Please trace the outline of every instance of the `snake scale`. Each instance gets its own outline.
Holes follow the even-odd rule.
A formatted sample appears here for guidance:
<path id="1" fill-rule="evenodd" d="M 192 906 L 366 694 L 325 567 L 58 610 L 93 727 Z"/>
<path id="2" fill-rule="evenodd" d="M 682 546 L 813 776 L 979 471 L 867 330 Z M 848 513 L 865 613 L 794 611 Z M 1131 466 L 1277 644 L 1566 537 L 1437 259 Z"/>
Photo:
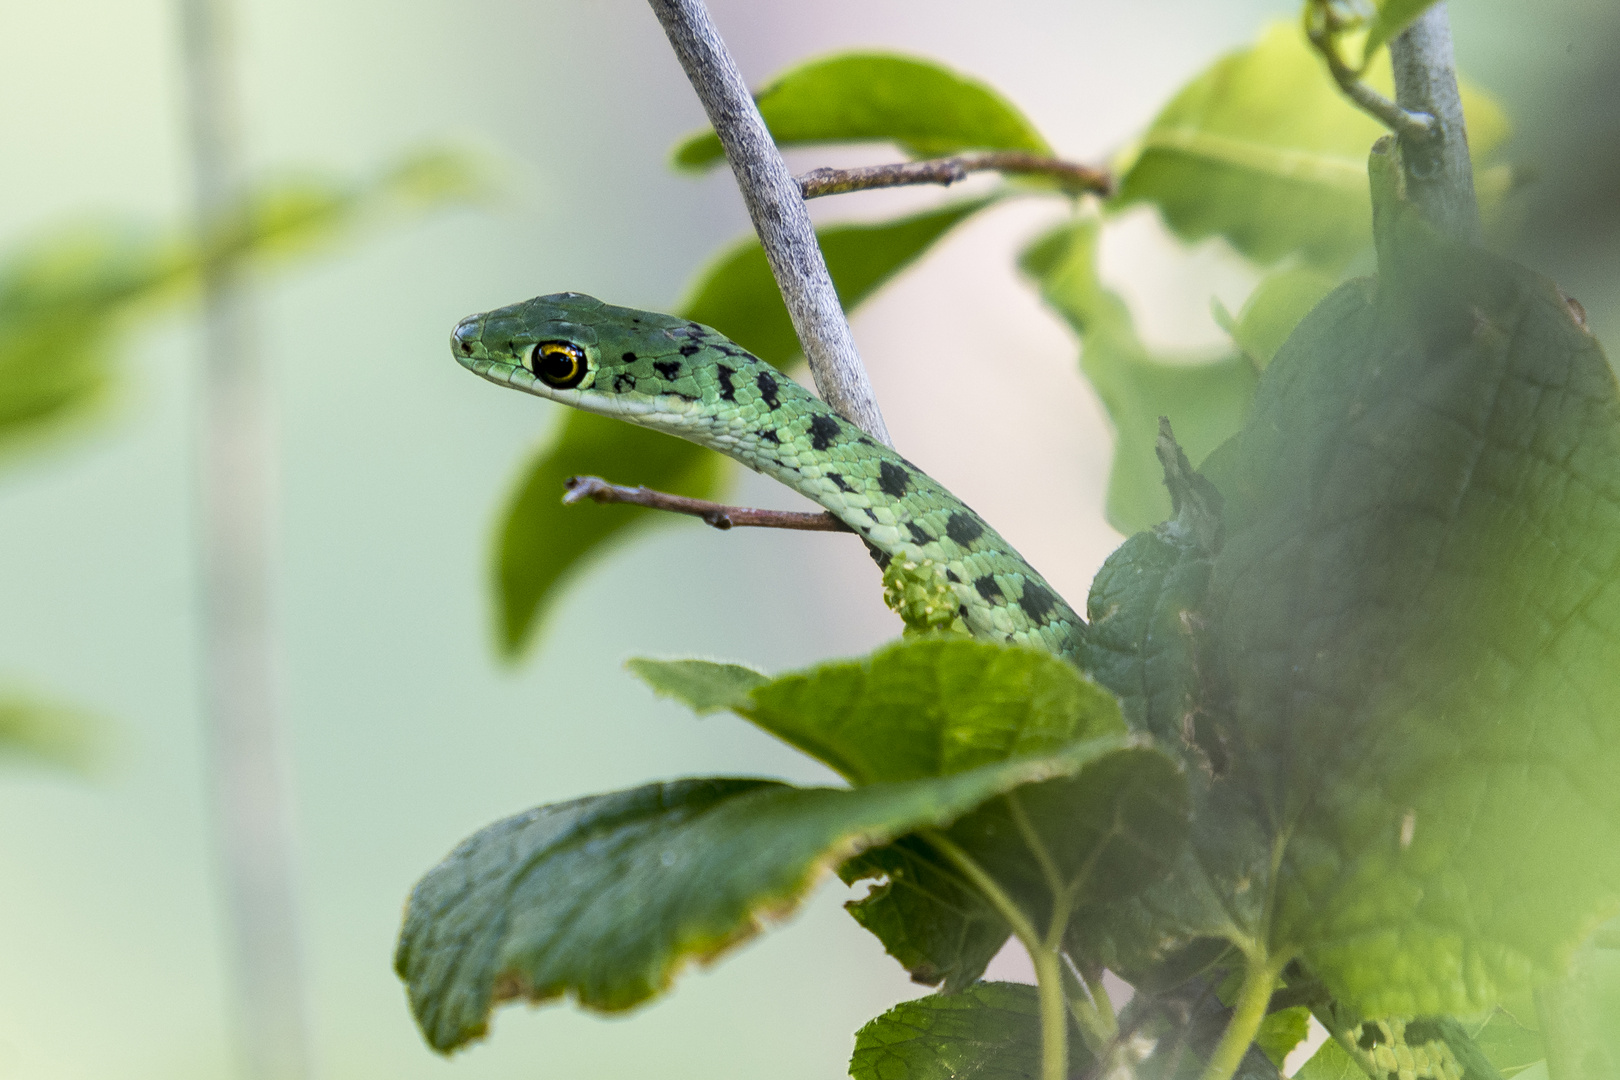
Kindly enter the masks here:
<path id="1" fill-rule="evenodd" d="M 905 608 L 908 599 L 936 597 L 945 618 L 935 621 L 986 639 L 1030 645 L 1076 661 L 1087 624 L 988 523 L 927 474 L 844 419 L 793 380 L 710 327 L 666 314 L 614 306 L 582 294 L 559 292 L 469 317 L 456 325 L 451 350 L 464 366 L 491 382 L 680 437 L 717 451 L 798 491 L 834 514 L 861 537 L 885 571 L 886 599 L 916 626 L 930 620 Z M 1401 1026 L 1364 1024 L 1363 1065 L 1371 1073 L 1394 1080 L 1473 1080 L 1439 1035 L 1410 1047 Z M 904 569 L 902 590 L 891 576 L 894 569 Z"/>
<path id="2" fill-rule="evenodd" d="M 1074 660 L 1084 621 L 999 534 L 955 496 L 890 448 L 870 438 L 784 374 L 709 327 L 669 315 L 614 306 L 581 294 L 560 292 L 470 317 L 455 327 L 451 347 L 462 364 L 492 382 L 675 435 L 720 452 L 793 488 L 830 511 L 862 538 L 886 573 L 891 604 L 935 596 L 943 625 L 955 625 L 976 637 L 1035 646 Z M 905 571 L 904 588 L 896 588 L 891 569 Z"/>

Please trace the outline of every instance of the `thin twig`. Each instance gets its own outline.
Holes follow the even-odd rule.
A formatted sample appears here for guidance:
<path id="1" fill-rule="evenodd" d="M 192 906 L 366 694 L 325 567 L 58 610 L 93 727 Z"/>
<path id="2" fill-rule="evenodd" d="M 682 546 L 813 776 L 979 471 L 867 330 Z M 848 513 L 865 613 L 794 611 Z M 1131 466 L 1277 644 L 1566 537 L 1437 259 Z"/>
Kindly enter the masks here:
<path id="1" fill-rule="evenodd" d="M 239 254 L 208 243 L 200 270 L 203 297 L 202 430 L 199 441 L 203 667 L 213 810 L 230 929 L 236 1018 L 250 1080 L 299 1080 L 308 1074 L 307 1037 L 293 875 L 293 855 L 271 615 L 273 436 L 265 374 L 256 344 L 252 299 L 242 281 Z M 241 196 L 239 127 L 229 0 L 182 0 L 182 48 L 192 140 L 192 160 L 200 235 L 214 237 Z"/>
<path id="2" fill-rule="evenodd" d="M 1362 80 L 1362 71 L 1350 66 L 1339 53 L 1339 36 L 1348 26 L 1330 0 L 1316 0 L 1306 8 L 1306 32 L 1309 42 L 1324 58 L 1331 74 L 1347 97 L 1360 108 L 1408 141 L 1420 141 L 1429 137 L 1436 124 L 1435 118 L 1424 111 L 1409 109 L 1377 92 Z"/>
<path id="3" fill-rule="evenodd" d="M 736 527 L 760 527 L 808 531 L 853 532 L 851 528 L 830 512 L 812 513 L 767 510 L 732 506 L 672 494 L 646 488 L 615 485 L 597 476 L 574 476 L 565 480 L 564 504 L 574 504 L 587 499 L 602 504 L 628 504 L 698 517 L 714 528 L 726 530 Z"/>
<path id="4" fill-rule="evenodd" d="M 829 406 L 883 444 L 893 445 L 820 250 L 802 193 L 781 157 L 751 95 L 701 0 L 649 0 L 722 143 L 821 395 Z"/>
<path id="5" fill-rule="evenodd" d="M 864 190 L 923 184 L 949 185 L 961 181 L 971 172 L 993 171 L 1009 174 L 1046 176 L 1056 179 L 1063 190 L 1072 194 L 1090 192 L 1106 196 L 1114 191 L 1114 177 L 1104 169 L 1022 151 L 992 151 L 928 160 L 844 169 L 820 168 L 795 178 L 805 199 Z"/>
<path id="6" fill-rule="evenodd" d="M 1399 130 L 1400 156 L 1407 196 L 1429 223 L 1457 242 L 1479 243 L 1480 221 L 1446 6 L 1443 1 L 1430 7 L 1390 43 L 1398 103 L 1405 112 L 1426 114 L 1433 119 L 1433 129 L 1417 137 Z"/>

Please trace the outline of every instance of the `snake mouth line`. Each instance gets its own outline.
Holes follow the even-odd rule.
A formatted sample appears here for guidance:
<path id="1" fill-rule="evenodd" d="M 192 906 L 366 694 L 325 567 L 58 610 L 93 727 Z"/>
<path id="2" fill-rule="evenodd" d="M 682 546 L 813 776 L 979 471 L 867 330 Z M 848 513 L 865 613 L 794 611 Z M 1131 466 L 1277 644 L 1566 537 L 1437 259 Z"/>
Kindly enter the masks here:
<path id="1" fill-rule="evenodd" d="M 655 402 L 630 400 L 620 396 L 588 393 L 577 390 L 560 390 L 546 386 L 523 366 L 488 357 L 462 360 L 467 368 L 488 381 L 588 412 L 638 423 L 644 418 L 669 415 L 669 410 L 659 408 Z"/>

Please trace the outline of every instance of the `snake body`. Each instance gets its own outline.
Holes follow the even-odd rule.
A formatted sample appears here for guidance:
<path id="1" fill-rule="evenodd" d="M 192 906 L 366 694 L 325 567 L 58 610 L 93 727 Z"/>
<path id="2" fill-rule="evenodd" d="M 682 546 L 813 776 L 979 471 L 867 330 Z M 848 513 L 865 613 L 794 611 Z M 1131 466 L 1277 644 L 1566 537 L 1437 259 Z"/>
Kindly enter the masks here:
<path id="1" fill-rule="evenodd" d="M 892 449 L 876 442 L 782 373 L 711 328 L 670 315 L 613 306 L 575 292 L 540 297 L 470 317 L 457 324 L 451 348 L 460 363 L 491 382 L 672 434 L 721 452 L 805 495 L 838 517 L 864 540 L 886 572 L 891 604 L 903 593 L 937 598 L 948 623 L 978 638 L 1024 644 L 1074 659 L 1085 622 L 1020 555 L 974 511 Z M 897 588 L 889 570 L 903 570 L 903 588 Z"/>

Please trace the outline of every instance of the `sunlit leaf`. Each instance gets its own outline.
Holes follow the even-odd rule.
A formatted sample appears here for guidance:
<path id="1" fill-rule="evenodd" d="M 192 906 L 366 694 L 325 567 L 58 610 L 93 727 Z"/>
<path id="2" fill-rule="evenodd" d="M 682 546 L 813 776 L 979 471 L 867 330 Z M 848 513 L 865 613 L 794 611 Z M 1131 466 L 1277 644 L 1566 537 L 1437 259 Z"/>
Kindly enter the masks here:
<path id="1" fill-rule="evenodd" d="M 1107 409 L 1116 434 L 1106 507 L 1109 522 L 1127 535 L 1149 527 L 1167 518 L 1171 509 L 1155 450 L 1160 416 L 1168 417 L 1186 453 L 1196 462 L 1238 429 L 1247 412 L 1256 381 L 1255 366 L 1244 356 L 1184 362 L 1152 353 L 1140 340 L 1123 301 L 1099 282 L 1095 265 L 1098 222 L 1083 216 L 1040 239 L 1020 259 L 1020 268 L 1038 283 L 1044 301 L 1067 321 L 1082 341 L 1081 368 Z"/>
<path id="2" fill-rule="evenodd" d="M 626 664 L 628 669 L 658 693 L 684 703 L 699 715 L 725 710 L 747 708 L 752 691 L 770 681 L 769 677 L 743 665 L 699 660 L 675 660 L 663 661 L 632 657 Z"/>
<path id="3" fill-rule="evenodd" d="M 635 529 L 669 516 L 630 506 L 563 506 L 563 481 L 582 472 L 697 498 L 717 497 L 731 468 L 726 458 L 693 444 L 603 417 L 570 411 L 555 438 L 529 460 L 498 524 L 494 572 L 501 649 L 509 658 L 520 654 L 563 584 L 592 560 L 633 535 Z M 798 340 L 759 243 L 751 238 L 727 250 L 700 274 L 689 298 L 680 306 L 681 315 L 721 331 L 767 361 L 785 369 L 800 357 Z M 846 311 L 852 311 L 964 219 L 992 204 L 994 199 L 974 199 L 882 224 L 829 226 L 818 233 L 830 273 Z"/>
<path id="4" fill-rule="evenodd" d="M 780 147 L 824 143 L 892 142 L 914 158 L 940 156 L 970 149 L 1005 149 L 1050 154 L 1050 147 L 1020 111 L 991 87 L 929 60 L 893 54 L 855 52 L 814 60 L 781 74 L 755 97 L 775 141 Z M 673 160 L 678 169 L 703 170 L 724 160 L 720 142 L 711 130 L 689 136 L 675 150 Z"/>
<path id="5" fill-rule="evenodd" d="M 1185 86 L 1162 111 L 1120 167 L 1121 182 L 1115 205 L 1152 202 L 1178 237 L 1190 242 L 1218 234 L 1254 261 L 1267 265 L 1292 254 L 1323 266 L 1338 267 L 1370 243 L 1370 207 L 1363 164 L 1370 145 L 1385 132 L 1379 123 L 1350 104 L 1329 76 L 1320 57 L 1307 45 L 1297 22 L 1273 24 L 1255 46 L 1225 56 Z M 1505 113 L 1489 97 L 1464 82 L 1462 88 L 1471 151 L 1477 161 L 1489 157 L 1508 135 Z M 1367 72 L 1367 82 L 1386 94 L 1394 92 L 1386 53 Z"/>

